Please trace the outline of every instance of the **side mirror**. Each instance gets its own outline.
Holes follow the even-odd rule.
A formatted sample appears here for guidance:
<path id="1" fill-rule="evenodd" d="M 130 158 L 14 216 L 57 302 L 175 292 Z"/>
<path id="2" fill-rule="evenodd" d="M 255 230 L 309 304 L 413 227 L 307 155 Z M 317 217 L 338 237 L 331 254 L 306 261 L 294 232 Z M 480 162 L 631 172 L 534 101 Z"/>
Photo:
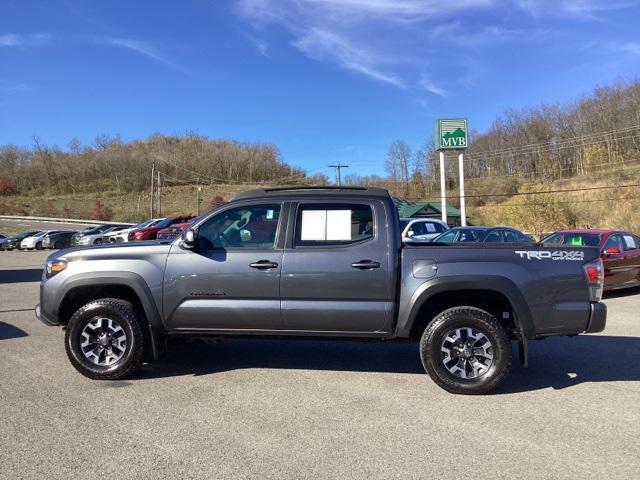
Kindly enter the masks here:
<path id="1" fill-rule="evenodd" d="M 414 236 L 415 232 L 413 230 L 409 230 L 407 233 L 407 237 L 410 238 Z"/>
<path id="2" fill-rule="evenodd" d="M 196 232 L 190 228 L 185 230 L 181 234 L 181 244 L 184 248 L 189 249 L 194 249 L 196 242 Z"/>
<path id="3" fill-rule="evenodd" d="M 616 255 L 621 253 L 620 249 L 616 247 L 611 247 L 604 251 L 605 256 L 606 255 Z"/>

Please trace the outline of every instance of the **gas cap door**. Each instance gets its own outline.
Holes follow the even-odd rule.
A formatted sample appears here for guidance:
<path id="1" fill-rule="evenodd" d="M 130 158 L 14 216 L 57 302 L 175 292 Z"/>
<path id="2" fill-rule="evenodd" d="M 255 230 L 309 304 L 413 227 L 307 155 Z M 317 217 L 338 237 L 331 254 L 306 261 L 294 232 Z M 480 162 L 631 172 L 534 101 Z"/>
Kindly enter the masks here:
<path id="1" fill-rule="evenodd" d="M 433 277 L 437 274 L 437 264 L 435 260 L 431 259 L 425 259 L 421 260 L 414 260 L 412 268 L 412 275 L 416 278 L 421 279 L 425 279 Z"/>

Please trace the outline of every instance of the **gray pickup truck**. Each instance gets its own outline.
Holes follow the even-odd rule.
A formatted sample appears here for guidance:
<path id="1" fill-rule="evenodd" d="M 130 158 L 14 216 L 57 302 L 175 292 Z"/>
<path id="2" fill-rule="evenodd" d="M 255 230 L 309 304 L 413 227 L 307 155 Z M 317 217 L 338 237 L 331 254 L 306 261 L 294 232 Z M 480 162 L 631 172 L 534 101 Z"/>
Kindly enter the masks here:
<path id="1" fill-rule="evenodd" d="M 387 340 L 416 340 L 424 368 L 436 383 L 451 393 L 478 394 L 492 390 L 506 377 L 512 362 L 511 340 L 518 342 L 521 362 L 526 363 L 528 341 L 554 335 L 571 335 L 603 331 L 606 320 L 606 306 L 601 302 L 603 271 L 597 248 L 548 248 L 533 244 L 490 245 L 440 244 L 402 245 L 397 210 L 387 190 L 371 188 L 304 188 L 261 189 L 243 193 L 206 215 L 173 242 L 134 243 L 72 249 L 51 255 L 45 265 L 36 315 L 44 324 L 65 326 L 65 347 L 72 365 L 87 378 L 116 380 L 128 376 L 144 362 L 158 358 L 166 347 L 168 338 L 179 336 L 235 336 L 239 335 L 344 337 Z"/>

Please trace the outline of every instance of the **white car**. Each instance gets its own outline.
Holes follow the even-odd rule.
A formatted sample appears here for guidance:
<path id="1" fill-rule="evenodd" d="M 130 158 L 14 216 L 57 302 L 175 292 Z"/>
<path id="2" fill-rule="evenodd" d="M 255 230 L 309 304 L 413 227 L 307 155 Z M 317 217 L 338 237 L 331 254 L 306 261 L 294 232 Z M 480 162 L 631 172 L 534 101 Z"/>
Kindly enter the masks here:
<path id="1" fill-rule="evenodd" d="M 129 242 L 129 233 L 136 229 L 150 227 L 166 219 L 164 218 L 157 218 L 159 219 L 154 219 L 132 226 L 129 228 L 124 229 L 109 233 L 104 236 L 104 242 L 116 243 Z"/>
<path id="2" fill-rule="evenodd" d="M 33 250 L 31 249 L 42 250 L 43 248 L 43 240 L 45 236 L 61 232 L 63 230 L 51 230 L 40 232 L 33 236 L 27 237 L 22 240 L 19 246 L 19 250 Z"/>
<path id="3" fill-rule="evenodd" d="M 429 242 L 442 233 L 449 229 L 448 225 L 444 222 L 436 219 L 424 218 L 400 218 L 400 227 L 402 234 L 402 239 L 403 243 L 410 242 Z"/>

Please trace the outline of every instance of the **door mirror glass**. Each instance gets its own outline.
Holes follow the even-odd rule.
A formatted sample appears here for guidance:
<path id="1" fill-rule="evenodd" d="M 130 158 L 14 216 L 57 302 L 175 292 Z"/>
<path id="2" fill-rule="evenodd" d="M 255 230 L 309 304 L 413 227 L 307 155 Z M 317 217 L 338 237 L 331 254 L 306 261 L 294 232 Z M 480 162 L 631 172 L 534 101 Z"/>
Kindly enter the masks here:
<path id="1" fill-rule="evenodd" d="M 414 236 L 415 232 L 413 230 L 409 230 L 407 233 L 407 237 L 410 238 Z"/>
<path id="2" fill-rule="evenodd" d="M 187 229 L 182 232 L 181 236 L 182 244 L 185 248 L 193 248 L 195 247 L 196 239 L 196 235 L 194 230 L 192 229 Z"/>

